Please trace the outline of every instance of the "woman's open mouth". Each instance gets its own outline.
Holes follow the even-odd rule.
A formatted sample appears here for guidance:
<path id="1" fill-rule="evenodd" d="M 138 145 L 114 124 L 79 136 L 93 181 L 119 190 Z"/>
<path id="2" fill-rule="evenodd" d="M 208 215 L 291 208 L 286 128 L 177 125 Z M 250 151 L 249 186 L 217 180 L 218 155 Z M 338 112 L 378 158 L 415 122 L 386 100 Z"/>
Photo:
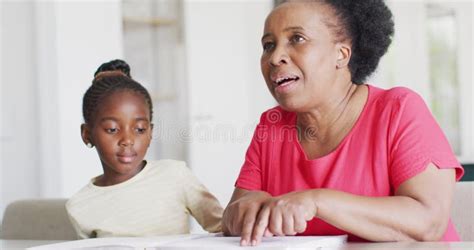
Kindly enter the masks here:
<path id="1" fill-rule="evenodd" d="M 288 77 L 283 77 L 277 78 L 274 82 L 275 86 L 275 92 L 280 94 L 284 94 L 288 93 L 295 87 L 297 83 L 300 78 L 296 76 L 286 76 Z"/>

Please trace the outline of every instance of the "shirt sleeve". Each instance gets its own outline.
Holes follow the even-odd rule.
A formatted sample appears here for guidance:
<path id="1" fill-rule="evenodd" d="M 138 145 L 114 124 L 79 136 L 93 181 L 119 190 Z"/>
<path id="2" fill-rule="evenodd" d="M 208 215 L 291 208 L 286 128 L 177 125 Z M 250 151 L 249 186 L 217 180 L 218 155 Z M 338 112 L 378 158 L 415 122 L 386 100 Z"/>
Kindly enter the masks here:
<path id="1" fill-rule="evenodd" d="M 262 142 L 269 136 L 265 126 L 263 123 L 263 119 L 264 115 L 262 117 L 254 132 L 251 142 L 248 148 L 246 153 L 245 160 L 241 168 L 237 181 L 236 179 L 235 187 L 247 190 L 262 190 L 262 181 L 261 160 Z"/>
<path id="2" fill-rule="evenodd" d="M 394 105 L 394 113 L 389 131 L 390 149 L 390 180 L 395 190 L 404 182 L 425 170 L 429 163 L 432 163 L 440 169 L 452 168 L 456 169 L 456 179 L 459 180 L 462 176 L 464 171 L 457 160 L 447 140 L 439 126 L 421 97 L 412 91 L 406 90 L 404 94 L 400 95 Z"/>
<path id="3" fill-rule="evenodd" d="M 77 239 L 85 239 L 90 238 L 87 233 L 82 230 L 79 224 L 76 219 L 72 216 L 69 210 L 69 205 L 70 207 L 69 201 L 66 205 L 66 208 L 69 220 L 75 231 L 77 236 Z"/>
<path id="4" fill-rule="evenodd" d="M 223 210 L 218 200 L 208 191 L 204 185 L 200 183 L 196 176 L 192 173 L 190 169 L 183 164 L 181 168 L 182 176 L 185 180 L 186 185 L 184 190 L 186 206 L 189 212 L 203 228 L 205 230 L 211 233 L 221 232 L 221 222 Z"/>

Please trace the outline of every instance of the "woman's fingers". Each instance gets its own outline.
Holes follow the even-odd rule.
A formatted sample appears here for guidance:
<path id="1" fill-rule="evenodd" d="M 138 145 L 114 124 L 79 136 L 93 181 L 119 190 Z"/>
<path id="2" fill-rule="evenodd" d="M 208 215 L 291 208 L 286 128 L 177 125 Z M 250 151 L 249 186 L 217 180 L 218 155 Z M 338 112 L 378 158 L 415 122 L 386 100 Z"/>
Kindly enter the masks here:
<path id="1" fill-rule="evenodd" d="M 302 233 L 306 230 L 307 224 L 307 222 L 304 216 L 300 215 L 296 215 L 295 217 L 294 215 L 294 229 L 296 233 Z"/>
<path id="2" fill-rule="evenodd" d="M 241 241 L 240 242 L 241 246 L 249 246 L 251 243 L 251 238 L 255 222 L 257 215 L 258 210 L 256 209 L 250 209 L 248 210 L 247 210 L 243 218 L 242 225 L 241 237 Z"/>
<path id="3" fill-rule="evenodd" d="M 304 217 L 305 220 L 308 221 L 312 220 L 316 215 L 317 211 L 317 208 L 316 207 L 312 207 L 310 208 L 305 210 Z"/>
<path id="4" fill-rule="evenodd" d="M 268 230 L 268 226 L 265 230 L 264 235 L 264 237 L 273 237 L 274 236 L 273 233 L 271 233 L 269 229 Z"/>
<path id="5" fill-rule="evenodd" d="M 307 221 L 311 220 L 316 215 L 316 208 L 306 193 L 292 193 L 276 198 L 270 198 L 254 200 L 250 199 L 246 200 L 244 199 L 231 206 L 231 218 L 226 219 L 227 224 L 231 230 L 233 235 L 241 235 L 241 246 L 254 246 L 259 244 L 264 236 L 271 236 L 275 235 L 279 236 L 292 235 L 305 232 L 307 225 Z"/>
<path id="6" fill-rule="evenodd" d="M 266 206 L 264 206 L 260 211 L 257 218 L 256 222 L 254 226 L 252 235 L 251 239 L 252 239 L 251 245 L 254 246 L 260 243 L 262 238 L 266 233 L 268 236 L 268 224 L 270 213 L 270 208 Z"/>
<path id="7" fill-rule="evenodd" d="M 225 224 L 229 234 L 233 236 L 238 235 L 240 235 L 242 224 L 241 222 L 243 217 L 243 211 L 240 209 L 238 209 L 238 206 L 232 205 L 228 207 L 224 213 L 223 219 L 224 223 Z"/>
<path id="8" fill-rule="evenodd" d="M 298 216 L 291 213 L 288 214 L 283 214 L 282 221 L 282 230 L 284 235 L 295 235 L 296 233 L 294 226 L 294 216 Z"/>
<path id="9" fill-rule="evenodd" d="M 282 212 L 280 208 L 276 207 L 272 208 L 270 214 L 269 226 L 268 226 L 270 230 L 274 235 L 279 236 L 284 236 L 284 234 L 282 228 Z"/>
<path id="10" fill-rule="evenodd" d="M 236 219 L 236 217 L 231 217 L 228 225 L 230 225 L 230 234 L 234 236 L 239 234 L 239 233 L 241 230 L 241 223 L 237 223 L 241 220 L 240 219 L 239 217 L 242 215 L 238 215 Z"/>

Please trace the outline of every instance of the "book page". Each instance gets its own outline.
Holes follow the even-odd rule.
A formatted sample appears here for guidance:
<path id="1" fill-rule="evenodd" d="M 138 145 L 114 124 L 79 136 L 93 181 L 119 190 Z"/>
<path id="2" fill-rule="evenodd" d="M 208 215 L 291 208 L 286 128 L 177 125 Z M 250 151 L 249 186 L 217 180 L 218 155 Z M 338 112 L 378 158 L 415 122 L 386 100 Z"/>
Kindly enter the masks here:
<path id="1" fill-rule="evenodd" d="M 266 249 L 270 250 L 283 250 L 298 249 L 300 250 L 309 249 L 313 250 L 322 247 L 335 247 L 343 245 L 347 240 L 346 234 L 341 236 L 297 236 L 275 237 L 264 237 L 258 246 L 251 247 L 252 250 Z M 212 236 L 201 237 L 188 240 L 175 242 L 161 246 L 156 249 L 163 250 L 193 250 L 198 249 L 214 250 L 227 249 L 231 250 L 236 249 L 243 249 L 240 245 L 240 237 L 225 237 L 217 235 Z"/>
<path id="2" fill-rule="evenodd" d="M 86 239 L 52 244 L 29 248 L 28 249 L 36 250 L 57 249 L 126 249 L 139 249 L 152 248 L 171 243 L 177 241 L 185 241 L 193 238 L 200 237 L 204 237 L 208 235 L 193 235 L 187 234 L 185 235 L 171 235 L 167 236 L 145 237 L 122 237 L 100 238 Z"/>
<path id="3" fill-rule="evenodd" d="M 126 249 L 180 250 L 217 250 L 226 249 L 224 250 L 243 249 L 240 245 L 240 237 L 225 237 L 220 234 L 196 234 L 194 235 L 177 235 L 150 237 L 128 237 L 100 238 L 72 241 L 29 248 L 34 250 L 53 249 L 92 249 L 96 250 L 101 249 L 117 250 Z M 346 234 L 341 236 L 297 236 L 275 237 L 264 237 L 259 245 L 251 248 L 254 250 L 264 249 L 271 250 L 287 250 L 296 249 L 300 250 L 309 249 L 314 249 L 324 247 L 337 247 L 345 244 L 347 238 Z"/>

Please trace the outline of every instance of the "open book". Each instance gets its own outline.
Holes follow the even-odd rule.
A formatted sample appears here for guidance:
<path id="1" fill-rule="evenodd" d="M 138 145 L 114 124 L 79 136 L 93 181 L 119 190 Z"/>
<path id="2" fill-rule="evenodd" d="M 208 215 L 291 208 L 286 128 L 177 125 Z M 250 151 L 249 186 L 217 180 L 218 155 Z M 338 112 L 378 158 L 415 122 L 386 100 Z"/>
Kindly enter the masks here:
<path id="1" fill-rule="evenodd" d="M 72 241 L 35 247 L 29 249 L 39 250 L 44 249 L 137 249 L 175 250 L 191 250 L 200 249 L 204 250 L 241 249 L 240 244 L 240 237 L 224 237 L 220 234 L 208 234 L 204 235 L 179 235 L 163 236 L 140 238 L 100 238 Z M 343 245 L 347 241 L 347 236 L 343 235 L 341 236 L 298 236 L 276 237 L 265 237 L 259 245 L 250 249 L 257 250 L 261 249 L 274 250 L 283 250 L 296 249 L 301 250 L 308 249 L 315 249 L 325 247 L 331 248 Z"/>

